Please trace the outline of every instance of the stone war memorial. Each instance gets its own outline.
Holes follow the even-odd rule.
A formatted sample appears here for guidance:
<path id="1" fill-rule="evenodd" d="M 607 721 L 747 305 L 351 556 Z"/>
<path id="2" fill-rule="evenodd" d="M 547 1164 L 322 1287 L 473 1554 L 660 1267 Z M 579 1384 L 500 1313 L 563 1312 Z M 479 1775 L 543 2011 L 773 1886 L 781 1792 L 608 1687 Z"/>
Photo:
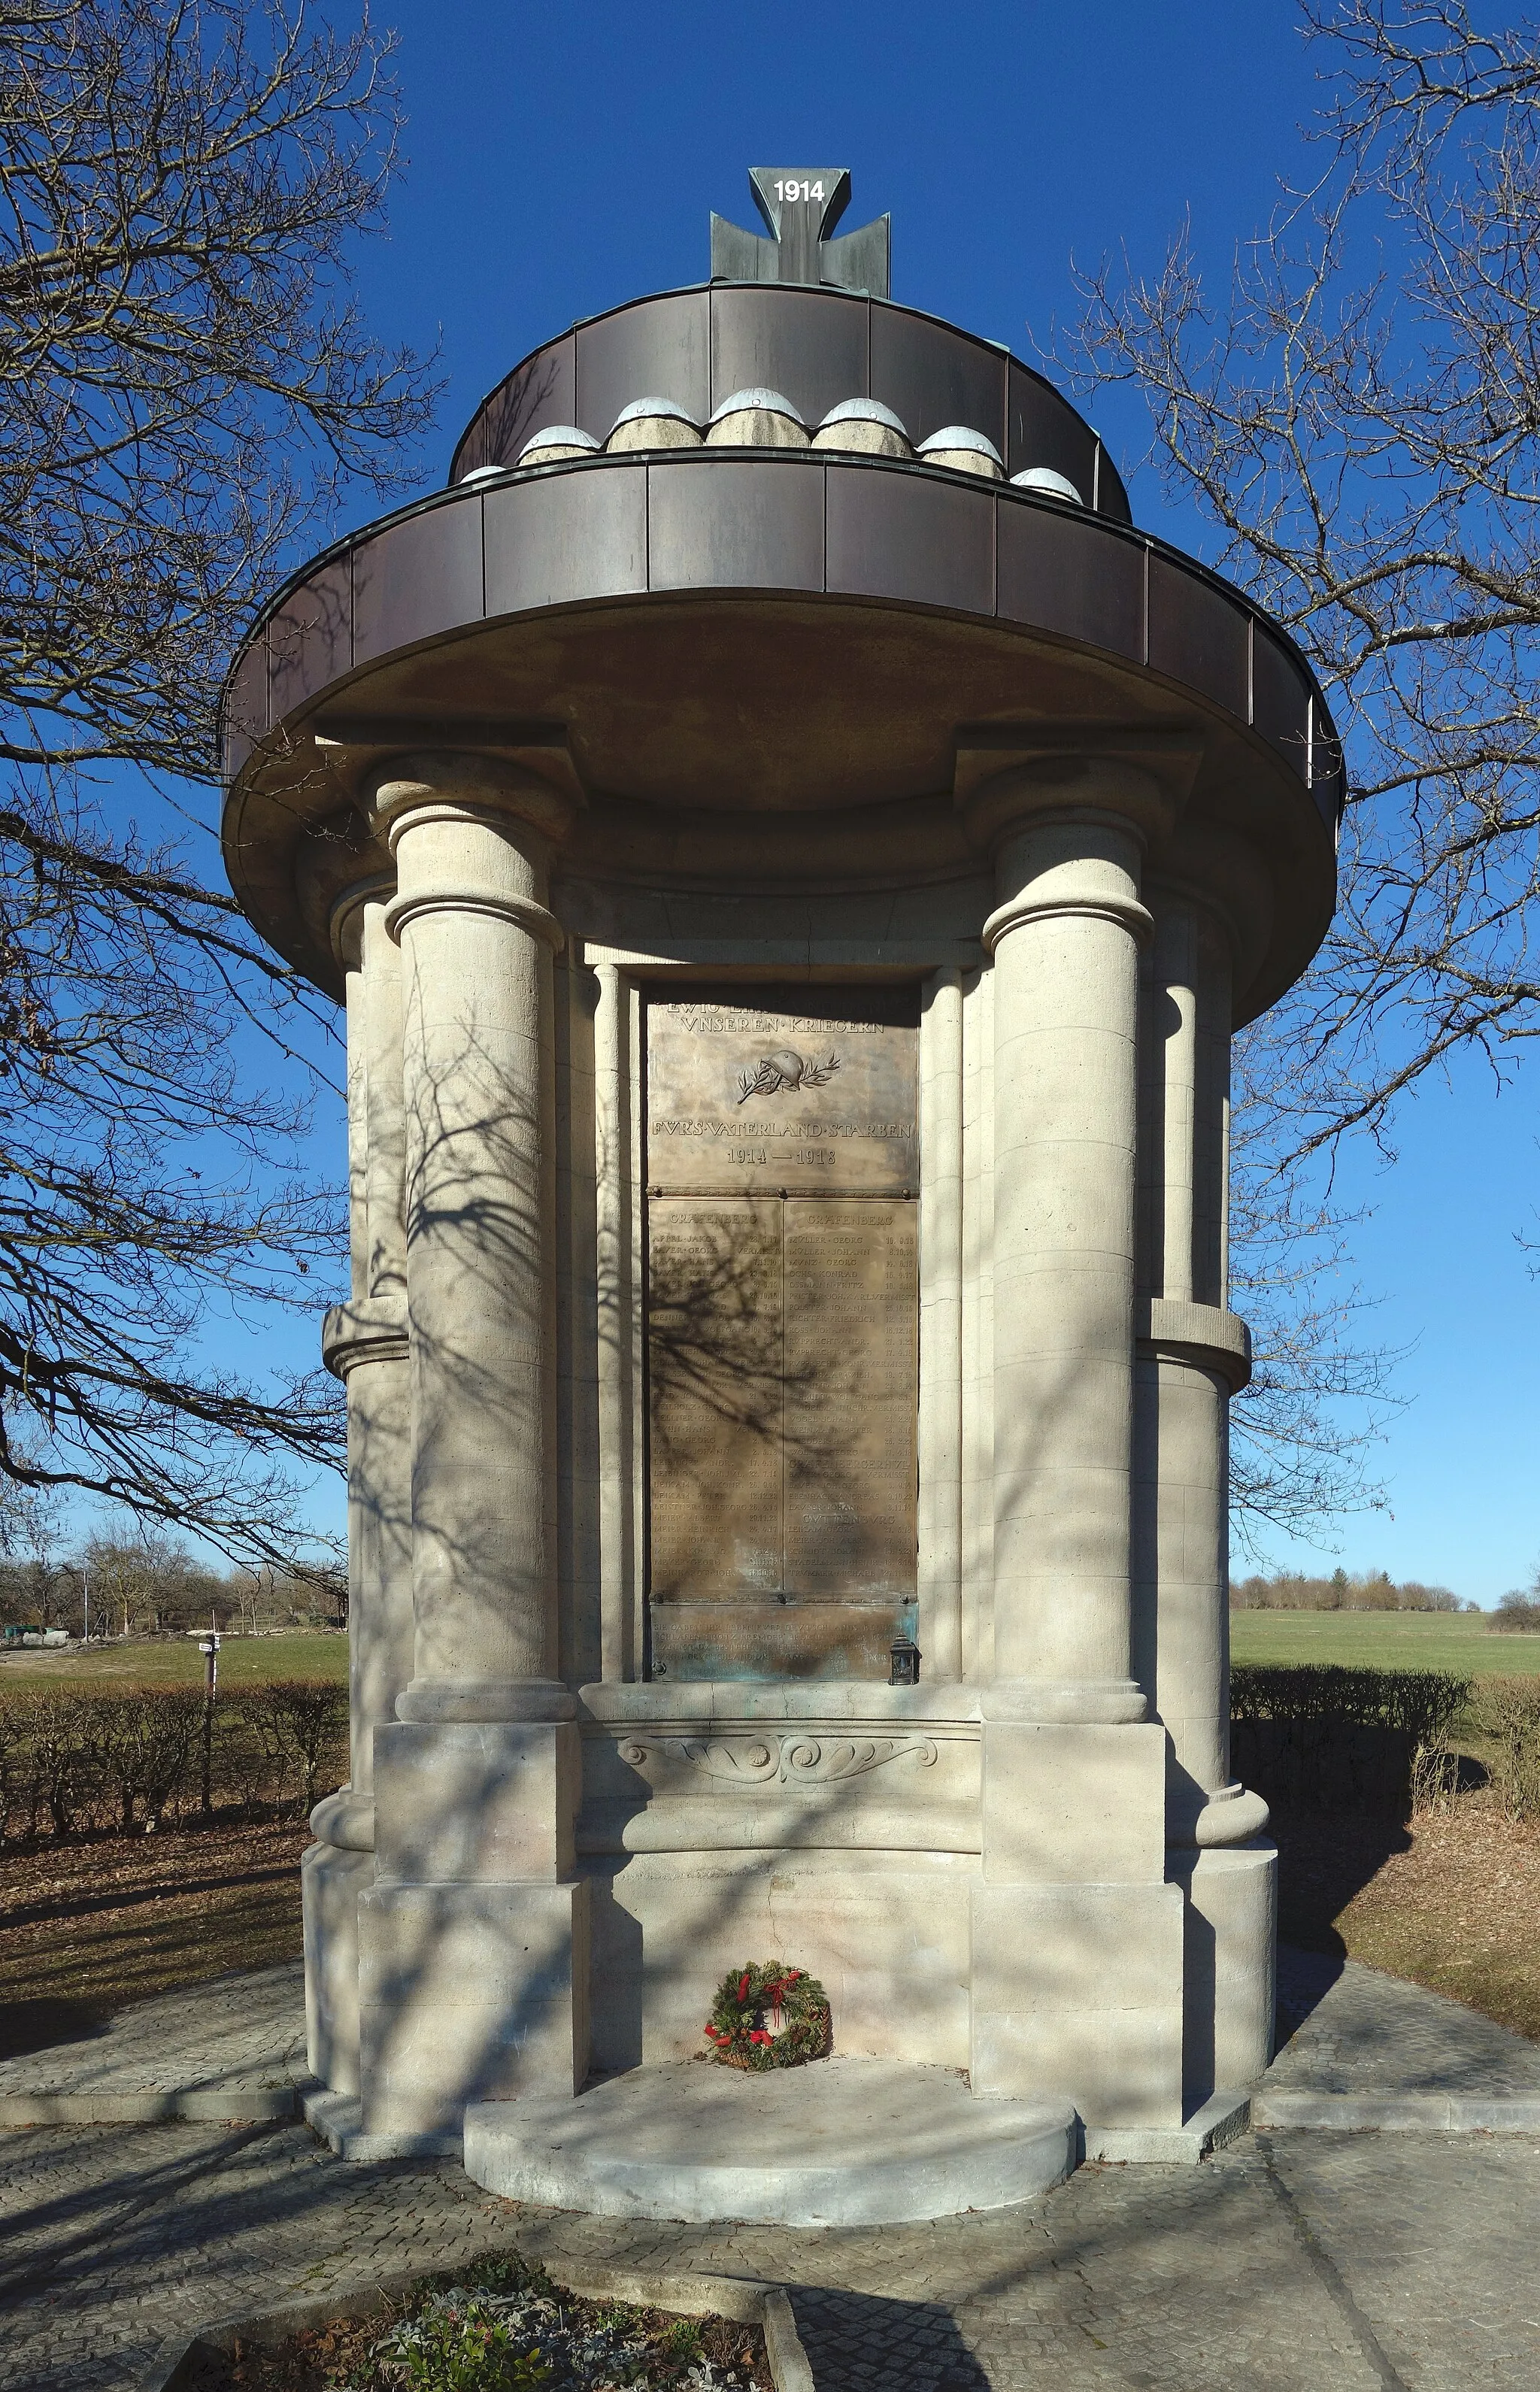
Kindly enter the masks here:
<path id="1" fill-rule="evenodd" d="M 763 236 L 712 218 L 710 280 L 581 321 L 515 367 L 465 429 L 445 489 L 339 542 L 280 591 L 236 659 L 226 696 L 228 869 L 249 916 L 281 956 L 346 1007 L 352 1289 L 325 1320 L 324 1356 L 347 1389 L 352 1780 L 316 1810 L 304 1874 L 311 2069 L 349 2109 L 357 2152 L 459 2152 L 485 2185 L 569 2207 L 772 2217 L 923 2216 L 1038 2190 L 1087 2152 L 1153 2158 L 1272 2053 L 1275 1857 L 1264 1803 L 1231 1779 L 1227 1735 L 1227 1403 L 1249 1373 L 1248 1332 L 1226 1303 L 1228 1043 L 1306 967 L 1332 913 L 1341 756 L 1320 691 L 1292 643 L 1233 587 L 1133 526 L 1118 473 L 1080 415 L 1005 349 L 889 299 L 887 219 L 841 236 L 848 174 L 755 169 Z M 767 1958 L 813 1972 L 831 2005 L 833 2057 L 772 2076 L 694 2064 L 724 1972 Z"/>

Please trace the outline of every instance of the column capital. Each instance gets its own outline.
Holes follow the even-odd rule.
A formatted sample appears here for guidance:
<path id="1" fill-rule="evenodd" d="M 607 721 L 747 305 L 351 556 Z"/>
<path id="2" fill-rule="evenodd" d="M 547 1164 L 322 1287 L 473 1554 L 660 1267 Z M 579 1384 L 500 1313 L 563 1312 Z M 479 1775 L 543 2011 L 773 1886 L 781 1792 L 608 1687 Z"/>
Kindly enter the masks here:
<path id="1" fill-rule="evenodd" d="M 476 751 L 435 749 L 397 756 L 378 765 L 365 779 L 361 795 L 367 817 L 376 835 L 385 837 L 394 854 L 404 833 L 432 823 L 489 823 L 510 833 L 519 825 L 549 844 L 559 843 L 568 833 L 580 811 L 581 798 L 522 764 Z"/>
<path id="2" fill-rule="evenodd" d="M 1109 922 L 1130 934 L 1138 945 L 1149 942 L 1154 920 L 1140 897 L 1142 838 L 1126 818 L 1098 808 L 1083 807 L 1030 812 L 1004 826 L 996 857 L 998 887 L 1001 902 L 985 922 L 981 935 L 985 949 L 993 954 L 1006 935 L 1030 921 L 1059 916 Z"/>
<path id="3" fill-rule="evenodd" d="M 332 904 L 328 923 L 328 934 L 333 953 L 339 965 L 348 972 L 361 968 L 364 908 L 371 903 L 385 904 L 396 888 L 395 875 L 374 870 L 342 890 Z"/>
<path id="4" fill-rule="evenodd" d="M 1146 892 L 1155 910 L 1174 901 L 1193 904 L 1227 943 L 1236 989 L 1246 990 L 1264 962 L 1272 932 L 1275 908 L 1268 874 L 1257 849 L 1245 836 L 1223 825 L 1183 820 L 1146 882 Z"/>
<path id="5" fill-rule="evenodd" d="M 960 727 L 955 736 L 954 797 L 972 840 L 993 852 L 1009 833 L 1037 815 L 1090 809 L 1125 822 L 1144 842 L 1168 838 L 1187 800 L 1203 758 L 1203 735 L 1197 731 L 1142 731 L 1093 724 L 1045 722 Z"/>

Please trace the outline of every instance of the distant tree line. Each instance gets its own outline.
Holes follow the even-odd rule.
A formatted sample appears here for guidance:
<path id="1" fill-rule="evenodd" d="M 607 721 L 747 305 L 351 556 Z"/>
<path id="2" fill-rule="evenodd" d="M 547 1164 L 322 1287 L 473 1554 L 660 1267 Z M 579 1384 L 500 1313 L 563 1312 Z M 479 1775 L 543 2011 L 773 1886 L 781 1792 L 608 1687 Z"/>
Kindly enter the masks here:
<path id="1" fill-rule="evenodd" d="M 1402 1611 L 1459 1613 L 1481 1607 L 1462 1599 L 1447 1588 L 1413 1581 L 1396 1582 L 1384 1570 L 1351 1574 L 1338 1567 L 1328 1576 L 1312 1577 L 1287 1571 L 1233 1581 L 1230 1590 L 1231 1609 L 1337 1611 Z"/>
<path id="2" fill-rule="evenodd" d="M 346 1577 L 334 1567 L 284 1571 L 271 1566 L 215 1571 L 183 1541 L 161 1532 L 143 1532 L 124 1540 L 98 1534 L 67 1554 L 42 1542 L 21 1555 L 0 1556 L 0 1628 L 62 1629 L 77 1638 L 88 1628 L 93 1638 L 184 1632 L 214 1622 L 221 1632 L 346 1624 Z"/>
<path id="3" fill-rule="evenodd" d="M 1500 1632 L 1540 1632 L 1540 1566 L 1536 1566 L 1528 1589 L 1511 1591 L 1501 1598 L 1492 1623 L 1493 1628 Z"/>

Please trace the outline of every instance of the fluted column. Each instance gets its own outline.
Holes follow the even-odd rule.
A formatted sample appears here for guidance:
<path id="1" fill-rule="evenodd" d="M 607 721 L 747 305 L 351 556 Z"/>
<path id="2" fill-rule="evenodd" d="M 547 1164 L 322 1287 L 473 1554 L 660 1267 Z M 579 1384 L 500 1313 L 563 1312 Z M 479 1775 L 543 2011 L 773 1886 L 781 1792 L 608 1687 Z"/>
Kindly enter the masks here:
<path id="1" fill-rule="evenodd" d="M 399 886 L 385 917 L 403 956 L 407 1273 L 413 1372 L 412 1537 L 416 1635 L 414 1676 L 398 1709 L 408 1720 L 566 1717 L 573 1706 L 555 1678 L 554 1218 L 552 956 L 562 935 L 545 903 L 549 846 L 566 824 L 565 803 L 541 781 L 483 759 L 424 756 L 393 766 L 376 786 L 373 813 L 396 857 Z"/>

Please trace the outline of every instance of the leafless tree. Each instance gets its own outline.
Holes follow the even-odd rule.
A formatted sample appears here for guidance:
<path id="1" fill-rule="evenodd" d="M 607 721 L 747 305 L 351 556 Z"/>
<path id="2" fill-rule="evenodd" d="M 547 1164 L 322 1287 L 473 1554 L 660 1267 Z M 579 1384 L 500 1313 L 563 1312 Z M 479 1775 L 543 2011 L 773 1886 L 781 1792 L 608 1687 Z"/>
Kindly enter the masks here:
<path id="1" fill-rule="evenodd" d="M 352 242 L 378 227 L 398 134 L 386 38 L 310 25 L 298 0 L 0 0 L 0 1476 L 109 1496 L 150 1519 L 189 1525 L 234 1554 L 290 1562 L 295 1465 L 339 1460 L 338 1406 L 320 1375 L 255 1384 L 213 1359 L 233 1320 L 310 1296 L 303 1280 L 338 1253 L 337 1210 L 303 1175 L 304 1105 L 269 1096 L 253 1076 L 255 1019 L 283 1051 L 322 1065 L 330 1016 L 249 933 L 221 883 L 209 838 L 219 680 L 253 607 L 349 494 L 399 484 L 403 448 L 424 425 L 434 394 L 415 358 L 381 350 L 361 323 L 348 288 Z M 180 844 L 137 833 L 148 774 L 190 825 Z"/>
<path id="2" fill-rule="evenodd" d="M 1335 97 L 1320 125 L 1322 173 L 1238 258 L 1224 302 L 1211 306 L 1185 237 L 1154 279 L 1108 269 L 1090 279 L 1074 350 L 1082 384 L 1131 381 L 1151 402 L 1158 465 L 1170 496 L 1195 505 L 1219 532 L 1217 559 L 1278 616 L 1310 652 L 1347 736 L 1351 780 L 1341 909 L 1331 939 L 1299 1003 L 1292 1035 L 1322 1065 L 1298 1098 L 1301 1143 L 1324 1141 L 1359 1122 L 1380 1126 L 1399 1092 L 1459 1046 L 1477 1044 L 1495 1063 L 1540 1027 L 1540 972 L 1533 950 L 1540 879 L 1540 705 L 1536 672 L 1540 596 L 1540 27 L 1480 32 L 1462 0 L 1306 0 L 1305 20 L 1324 55 Z"/>
<path id="3" fill-rule="evenodd" d="M 1315 968 L 1258 1037 L 1287 1047 L 1292 1069 L 1268 1098 L 1269 1169 L 1285 1171 L 1286 1216 L 1290 1168 L 1360 1126 L 1388 1144 L 1397 1098 L 1462 1049 L 1479 1051 L 1501 1083 L 1540 1027 L 1540 29 L 1532 20 L 1483 31 L 1463 0 L 1302 0 L 1302 20 L 1325 77 L 1307 188 L 1286 190 L 1270 229 L 1237 254 L 1223 293 L 1211 295 L 1186 234 L 1152 275 L 1126 258 L 1084 279 L 1079 323 L 1062 349 L 1081 390 L 1130 384 L 1150 405 L 1154 459 L 1168 495 L 1208 523 L 1213 559 L 1287 624 L 1312 657 L 1346 737 L 1350 781 L 1338 919 Z M 1292 1371 L 1302 1422 L 1331 1418 L 1332 1369 L 1319 1384 Z"/>

